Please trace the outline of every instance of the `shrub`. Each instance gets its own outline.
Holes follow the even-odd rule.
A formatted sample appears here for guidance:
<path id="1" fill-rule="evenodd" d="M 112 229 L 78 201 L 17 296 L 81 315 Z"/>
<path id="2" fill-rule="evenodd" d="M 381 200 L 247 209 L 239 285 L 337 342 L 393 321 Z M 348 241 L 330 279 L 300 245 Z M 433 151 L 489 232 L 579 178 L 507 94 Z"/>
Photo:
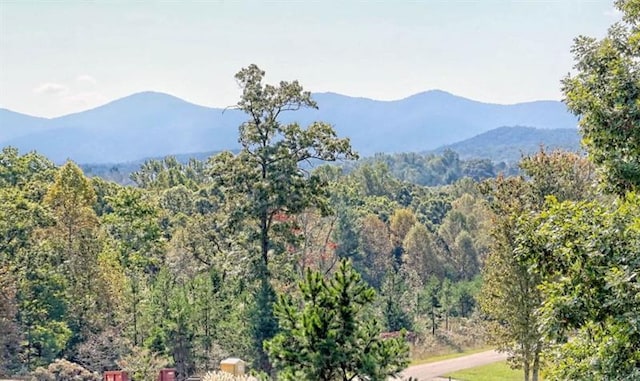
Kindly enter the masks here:
<path id="1" fill-rule="evenodd" d="M 75 363 L 62 359 L 57 359 L 46 367 L 48 368 L 38 367 L 32 374 L 31 381 L 101 381 L 101 377 L 99 374 L 91 372 L 83 367 Z"/>
<path id="2" fill-rule="evenodd" d="M 145 348 L 134 347 L 133 351 L 129 354 L 120 359 L 117 363 L 123 370 L 127 372 L 133 381 L 142 381 L 155 380 L 160 370 L 166 367 L 170 364 L 170 360 L 158 353 L 149 350 Z"/>

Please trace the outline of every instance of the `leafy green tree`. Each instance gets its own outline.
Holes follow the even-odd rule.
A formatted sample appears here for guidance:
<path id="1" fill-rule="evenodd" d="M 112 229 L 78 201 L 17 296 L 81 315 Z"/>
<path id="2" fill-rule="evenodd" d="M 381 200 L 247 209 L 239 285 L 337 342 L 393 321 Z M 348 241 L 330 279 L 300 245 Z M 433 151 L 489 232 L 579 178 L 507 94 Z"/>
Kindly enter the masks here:
<path id="1" fill-rule="evenodd" d="M 425 284 L 430 277 L 435 276 L 441 280 L 444 276 L 445 272 L 444 267 L 444 261 L 440 254 L 435 242 L 434 235 L 423 225 L 418 223 L 411 228 L 407 234 L 403 243 L 404 252 L 403 255 L 403 262 L 416 271 Z"/>
<path id="2" fill-rule="evenodd" d="M 540 355 L 545 346 L 545 341 L 540 330 L 541 322 L 537 311 L 542 307 L 544 299 L 540 292 L 542 273 L 532 270 L 538 266 L 531 258 L 518 255 L 520 239 L 539 229 L 530 222 L 545 209 L 545 198 L 552 196 L 563 201 L 587 199 L 595 197 L 592 186 L 594 179 L 591 166 L 575 154 L 559 152 L 547 153 L 542 151 L 521 161 L 521 166 L 528 181 L 524 177 L 502 178 L 484 184 L 494 214 L 492 234 L 493 243 L 483 269 L 484 285 L 479 299 L 484 312 L 495 319 L 492 332 L 500 348 L 510 352 L 512 364 L 523 367 L 527 378 L 537 379 L 540 366 Z"/>
<path id="3" fill-rule="evenodd" d="M 570 110 L 580 117 L 580 127 L 584 144 L 593 162 L 601 167 L 609 188 L 622 195 L 625 191 L 640 189 L 640 130 L 636 127 L 640 125 L 640 3 L 636 0 L 616 0 L 615 5 L 623 14 L 623 20 L 610 28 L 607 35 L 601 40 L 583 36 L 576 38 L 572 51 L 574 55 L 576 73 L 565 78 L 562 83 L 566 102 Z"/>
<path id="4" fill-rule="evenodd" d="M 174 156 L 168 156 L 161 160 L 149 160 L 144 163 L 138 171 L 132 173 L 130 177 L 141 188 L 156 190 L 168 189 L 180 185 L 182 185 L 192 190 L 196 190 L 198 185 L 206 182 L 206 163 L 193 159 L 185 164 L 181 163 Z"/>
<path id="5" fill-rule="evenodd" d="M 551 366 L 546 378 L 553 380 L 634 380 L 640 377 L 640 306 L 639 294 L 640 258 L 638 249 L 640 244 L 640 196 L 629 193 L 625 198 L 608 205 L 597 202 L 560 202 L 550 198 L 548 206 L 537 218 L 520 221 L 522 225 L 528 226 L 518 238 L 518 254 L 536 265 L 535 269 L 542 278 L 541 288 L 544 299 L 540 310 L 542 318 L 542 330 L 552 344 L 549 359 Z"/>
<path id="6" fill-rule="evenodd" d="M 183 381 L 195 370 L 192 343 L 195 336 L 194 329 L 194 310 L 191 296 L 192 289 L 189 285 L 176 280 L 166 268 L 162 268 L 154 278 L 150 294 L 148 308 L 144 315 L 151 320 L 149 325 L 151 329 L 144 342 L 145 347 L 154 352 L 173 358 L 173 363 L 176 369 L 176 380 Z"/>
<path id="7" fill-rule="evenodd" d="M 360 248 L 362 259 L 354 264 L 365 280 L 374 288 L 379 289 L 386 274 L 393 269 L 394 263 L 393 252 L 392 254 L 393 247 L 391 242 L 390 235 L 387 225 L 376 216 L 372 214 L 369 214 L 360 220 L 360 230 L 359 234 L 360 242 Z"/>
<path id="8" fill-rule="evenodd" d="M 492 232 L 493 242 L 490 253 L 485 262 L 482 275 L 484 281 L 479 299 L 482 310 L 493 320 L 490 329 L 493 341 L 498 345 L 498 349 L 509 353 L 509 360 L 514 367 L 523 368 L 526 381 L 537 381 L 541 362 L 541 354 L 544 347 L 543 337 L 539 329 L 540 323 L 536 313 L 543 301 L 538 287 L 541 282 L 540 276 L 529 271 L 530 263 L 521 260 L 515 255 L 516 241 L 520 232 L 517 228 L 518 221 L 531 208 L 529 186 L 523 179 L 514 177 L 506 179 L 500 178 L 491 183 L 492 187 L 490 194 L 492 199 L 491 206 L 495 213 Z"/>
<path id="9" fill-rule="evenodd" d="M 34 243 L 32 236 L 35 232 L 42 228 L 51 224 L 51 219 L 45 207 L 41 204 L 40 200 L 31 200 L 27 192 L 15 187 L 10 187 L 6 188 L 0 188 L 0 233 L 4 237 L 0 242 L 0 250 L 3 254 L 0 258 L 0 264 L 8 265 L 12 265 L 19 268 L 23 266 L 26 259 L 23 253 L 30 248 Z"/>
<path id="10" fill-rule="evenodd" d="M 429 226 L 435 226 L 440 225 L 445 217 L 452 207 L 450 197 L 451 196 L 443 192 L 431 192 L 427 190 L 422 190 L 423 194 L 421 194 L 417 197 L 414 197 L 413 203 L 415 204 L 416 213 L 419 221 Z"/>
<path id="11" fill-rule="evenodd" d="M 399 182 L 391 173 L 388 166 L 384 162 L 378 161 L 372 164 L 366 163 L 359 166 L 352 174 L 361 190 L 362 194 L 366 196 L 385 196 L 391 199 L 396 195 L 399 187 Z"/>
<path id="12" fill-rule="evenodd" d="M 306 172 L 300 165 L 312 160 L 333 161 L 342 158 L 355 158 L 348 139 L 338 139 L 331 125 L 321 122 L 314 122 L 305 129 L 296 123 L 284 124 L 279 120 L 283 113 L 308 107 L 317 108 L 309 92 L 304 91 L 298 81 L 288 82 L 282 81 L 277 86 L 263 84 L 264 72 L 254 64 L 237 72 L 235 77 L 243 92 L 236 108 L 247 114 L 248 120 L 239 127 L 241 148 L 239 155 L 223 154 L 215 156 L 210 173 L 216 186 L 228 196 L 229 211 L 248 236 L 249 252 L 257 252 L 254 263 L 259 283 L 257 299 L 256 323 L 254 327 L 254 338 L 256 347 L 261 349 L 264 340 L 273 336 L 277 328 L 272 312 L 274 293 L 270 281 L 275 254 L 285 254 L 285 243 L 292 240 L 290 216 L 314 206 L 328 213 L 325 182 L 316 174 Z M 268 359 L 261 350 L 257 355 L 257 366 L 263 369 L 269 369 Z"/>
<path id="13" fill-rule="evenodd" d="M 50 209 L 53 220 L 53 225 L 44 230 L 57 271 L 64 276 L 68 285 L 67 292 L 70 301 L 68 321 L 75 334 L 73 345 L 82 340 L 82 335 L 95 328 L 100 302 L 98 295 L 102 293 L 100 276 L 97 265 L 98 253 L 100 249 L 97 235 L 99 222 L 93 208 L 96 201 L 96 196 L 92 184 L 84 175 L 79 167 L 71 162 L 67 162 L 56 172 L 55 181 L 48 190 L 43 200 L 44 205 Z"/>
<path id="14" fill-rule="evenodd" d="M 394 246 L 394 257 L 396 268 L 401 264 L 403 249 L 402 245 L 406 236 L 412 227 L 417 223 L 417 219 L 412 211 L 403 207 L 402 209 L 397 209 L 392 216 L 389 224 L 392 237 L 392 242 Z"/>
<path id="15" fill-rule="evenodd" d="M 73 335 L 68 323 L 68 310 L 69 302 L 66 291 L 67 285 L 65 277 L 57 271 L 44 255 L 36 251 L 28 253 L 31 257 L 28 264 L 20 275 L 18 296 L 19 306 L 18 317 L 25 336 L 22 353 L 27 368 L 49 364 L 53 360 L 61 356 Z"/>
<path id="16" fill-rule="evenodd" d="M 17 187 L 23 189 L 31 183 L 48 183 L 52 182 L 56 169 L 55 165 L 45 157 L 34 152 L 31 152 L 21 156 L 15 147 L 4 147 L 0 154 L 0 188 L 9 187 Z M 43 195 L 42 188 L 39 187 L 34 189 L 41 196 Z"/>
<path id="17" fill-rule="evenodd" d="M 110 236 L 109 247 L 115 254 L 119 266 L 125 274 L 127 306 L 123 312 L 130 317 L 126 325 L 128 336 L 136 346 L 143 342 L 144 333 L 140 324 L 141 314 L 141 305 L 144 300 L 145 293 L 148 288 L 147 277 L 157 272 L 163 263 L 164 249 L 165 243 L 159 223 L 159 211 L 154 201 L 140 189 L 132 188 L 121 188 L 117 195 L 107 198 L 112 211 L 102 217 L 102 226 Z"/>
<path id="18" fill-rule="evenodd" d="M 321 273 L 309 271 L 304 280 L 299 284 L 302 300 L 295 300 L 288 294 L 280 294 L 275 310 L 281 330 L 273 339 L 266 342 L 265 347 L 279 372 L 279 379 L 290 380 L 352 380 L 356 379 L 385 380 L 389 377 L 398 375 L 408 364 L 408 345 L 402 337 L 385 339 L 380 338 L 380 327 L 373 316 L 367 314 L 368 307 L 374 302 L 375 291 L 364 282 L 348 261 L 342 260 L 338 269 L 331 279 L 325 280 Z"/>
<path id="19" fill-rule="evenodd" d="M 242 90 L 242 95 L 237 107 L 248 115 L 249 120 L 240 126 L 240 142 L 243 150 L 228 164 L 237 164 L 236 171 L 231 171 L 230 176 L 238 176 L 225 185 L 241 187 L 243 194 L 249 198 L 244 206 L 249 216 L 257 220 L 259 244 L 263 271 L 267 271 L 270 258 L 269 251 L 272 247 L 269 235 L 278 223 L 274 218 L 279 213 L 295 214 L 311 206 L 325 207 L 326 197 L 321 179 L 312 174 L 306 175 L 299 165 L 309 160 L 333 161 L 342 157 L 351 158 L 355 157 L 351 150 L 349 140 L 337 138 L 331 126 L 321 122 L 315 122 L 305 129 L 296 124 L 282 124 L 278 118 L 284 112 L 297 110 L 304 107 L 318 107 L 308 92 L 304 92 L 297 81 L 289 82 L 281 82 L 278 86 L 264 85 L 262 81 L 265 73 L 253 64 L 235 75 Z"/>
<path id="20" fill-rule="evenodd" d="M 597 180 L 593 164 L 584 157 L 572 152 L 558 151 L 547 152 L 541 149 L 537 154 L 522 158 L 519 166 L 529 181 L 532 195 L 537 203 L 541 206 L 546 196 L 553 195 L 560 201 L 590 199 L 598 197 L 597 189 L 595 185 Z"/>

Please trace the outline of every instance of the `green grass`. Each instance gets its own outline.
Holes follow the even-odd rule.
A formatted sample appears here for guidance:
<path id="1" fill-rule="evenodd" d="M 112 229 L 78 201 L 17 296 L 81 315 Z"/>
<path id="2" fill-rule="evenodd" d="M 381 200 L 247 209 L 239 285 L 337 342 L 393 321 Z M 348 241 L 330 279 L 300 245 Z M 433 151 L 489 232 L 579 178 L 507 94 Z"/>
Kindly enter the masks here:
<path id="1" fill-rule="evenodd" d="M 505 361 L 495 363 L 447 374 L 442 377 L 451 377 L 452 380 L 465 381 L 522 381 L 524 377 L 522 370 L 512 370 Z"/>
<path id="2" fill-rule="evenodd" d="M 494 349 L 493 347 L 484 347 L 463 351 L 431 356 L 421 359 L 416 359 L 412 360 L 409 366 L 419 365 L 424 364 L 431 363 L 444 360 L 461 357 Z"/>

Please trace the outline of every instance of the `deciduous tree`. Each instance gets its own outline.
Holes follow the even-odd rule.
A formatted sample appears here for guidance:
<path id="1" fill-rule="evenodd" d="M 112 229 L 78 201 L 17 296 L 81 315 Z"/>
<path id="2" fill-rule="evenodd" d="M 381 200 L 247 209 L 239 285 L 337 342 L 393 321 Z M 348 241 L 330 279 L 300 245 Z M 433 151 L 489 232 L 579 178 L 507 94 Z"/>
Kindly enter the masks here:
<path id="1" fill-rule="evenodd" d="M 576 73 L 565 78 L 562 83 L 566 103 L 571 111 L 580 117 L 580 128 L 583 142 L 593 162 L 601 167 L 608 188 L 621 194 L 629 190 L 638 190 L 640 186 L 640 120 L 640 3 L 636 0 L 616 0 L 615 5 L 623 14 L 623 19 L 611 27 L 603 39 L 581 36 L 576 38 L 572 50 L 574 56 Z"/>
<path id="2" fill-rule="evenodd" d="M 215 184 L 228 196 L 228 211 L 235 217 L 247 236 L 249 245 L 246 249 L 259 254 L 254 258 L 255 272 L 259 281 L 256 316 L 254 331 L 255 345 L 258 349 L 256 365 L 264 370 L 269 368 L 268 360 L 262 351 L 262 342 L 274 335 L 277 327 L 272 314 L 274 295 L 271 283 L 274 255 L 286 253 L 285 244 L 291 238 L 291 220 L 277 218 L 281 216 L 294 215 L 312 207 L 318 208 L 324 213 L 328 212 L 326 185 L 322 178 L 303 169 L 301 165 L 313 160 L 334 161 L 343 158 L 355 158 L 348 139 L 339 139 L 330 124 L 316 121 L 304 129 L 297 123 L 282 123 L 280 119 L 283 113 L 306 108 L 318 108 L 309 93 L 296 81 L 288 82 L 282 81 L 276 86 L 263 83 L 265 73 L 254 64 L 240 70 L 235 76 L 242 92 L 240 99 L 235 108 L 244 112 L 249 119 L 239 127 L 240 154 L 234 155 L 227 153 L 217 156 L 212 164 L 211 174 Z"/>

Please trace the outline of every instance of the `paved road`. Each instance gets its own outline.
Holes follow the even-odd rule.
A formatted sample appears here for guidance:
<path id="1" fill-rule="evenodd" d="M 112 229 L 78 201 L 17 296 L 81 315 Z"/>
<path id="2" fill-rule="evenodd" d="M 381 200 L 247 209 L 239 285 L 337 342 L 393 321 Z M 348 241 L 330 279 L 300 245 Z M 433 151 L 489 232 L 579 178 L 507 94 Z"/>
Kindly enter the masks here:
<path id="1" fill-rule="evenodd" d="M 415 378 L 421 381 L 430 381 L 436 379 L 444 374 L 470 368 L 505 360 L 508 356 L 503 353 L 499 353 L 493 350 L 461 357 L 409 367 L 403 372 L 402 376 L 406 378 L 411 377 Z"/>

